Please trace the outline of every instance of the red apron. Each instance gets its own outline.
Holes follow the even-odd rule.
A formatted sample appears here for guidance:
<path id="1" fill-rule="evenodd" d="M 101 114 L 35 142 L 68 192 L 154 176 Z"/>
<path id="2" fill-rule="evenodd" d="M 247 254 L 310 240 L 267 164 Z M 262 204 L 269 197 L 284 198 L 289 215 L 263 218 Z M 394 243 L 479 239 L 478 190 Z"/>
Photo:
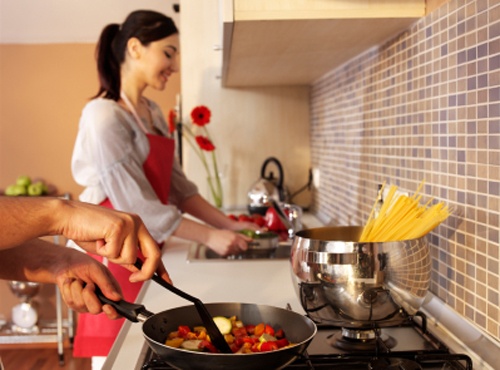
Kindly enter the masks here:
<path id="1" fill-rule="evenodd" d="M 110 320 L 102 313 L 98 315 L 84 314 L 79 314 L 78 323 L 74 344 L 74 357 L 107 356 L 125 320 L 126 319 Z M 175 143 L 173 139 L 157 135 L 146 133 L 150 146 L 150 150 L 147 158 L 143 165 L 145 175 L 156 193 L 160 201 L 164 204 L 168 204 L 168 200 L 170 188 L 170 181 L 173 164 L 175 149 Z M 134 302 L 143 283 L 131 283 L 129 280 L 130 272 L 126 269 L 118 265 L 109 262 L 108 267 L 120 284 L 125 300 Z M 100 204 L 109 208 L 114 208 L 108 198 Z M 101 256 L 91 255 L 96 259 L 102 262 L 103 258 Z M 141 128 L 145 130 L 141 124 Z"/>

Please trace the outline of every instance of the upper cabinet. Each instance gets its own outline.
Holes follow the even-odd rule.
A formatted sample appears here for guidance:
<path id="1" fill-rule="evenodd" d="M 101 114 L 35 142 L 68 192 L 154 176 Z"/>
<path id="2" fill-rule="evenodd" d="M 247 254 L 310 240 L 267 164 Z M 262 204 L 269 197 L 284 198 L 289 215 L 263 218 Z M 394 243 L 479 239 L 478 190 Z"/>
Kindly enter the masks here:
<path id="1" fill-rule="evenodd" d="M 223 30 L 223 54 L 222 85 L 228 87 L 290 85 L 309 85 L 328 71 L 342 64 L 371 47 L 378 45 L 406 30 L 418 19 L 426 14 L 426 0 L 222 0 Z"/>

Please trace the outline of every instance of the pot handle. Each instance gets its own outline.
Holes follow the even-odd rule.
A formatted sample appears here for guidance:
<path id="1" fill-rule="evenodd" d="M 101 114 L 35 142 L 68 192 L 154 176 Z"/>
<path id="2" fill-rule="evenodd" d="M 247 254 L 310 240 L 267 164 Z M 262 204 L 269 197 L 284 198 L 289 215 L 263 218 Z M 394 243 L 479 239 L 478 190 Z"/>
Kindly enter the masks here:
<path id="1" fill-rule="evenodd" d="M 304 253 L 306 254 L 305 259 L 307 263 L 318 264 L 341 265 L 355 265 L 359 263 L 359 255 L 356 253 L 332 253 L 326 252 L 308 251 Z"/>
<path id="2" fill-rule="evenodd" d="M 154 315 L 153 313 L 149 311 L 142 305 L 129 302 L 124 300 L 114 301 L 106 297 L 96 285 L 95 290 L 95 294 L 103 304 L 108 304 L 112 306 L 118 313 L 130 321 L 135 322 L 144 322 L 148 318 Z"/>

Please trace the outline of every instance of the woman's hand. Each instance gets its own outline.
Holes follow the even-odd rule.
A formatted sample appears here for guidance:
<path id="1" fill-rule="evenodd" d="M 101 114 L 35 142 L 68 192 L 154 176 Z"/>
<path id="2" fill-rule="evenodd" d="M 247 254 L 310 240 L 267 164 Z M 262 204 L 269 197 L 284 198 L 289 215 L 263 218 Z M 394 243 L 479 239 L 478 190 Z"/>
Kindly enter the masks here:
<path id="1" fill-rule="evenodd" d="M 209 233 L 206 245 L 213 250 L 218 254 L 222 256 L 226 256 L 236 254 L 240 254 L 248 249 L 248 244 L 252 239 L 245 235 L 228 230 L 224 230 L 212 229 Z"/>

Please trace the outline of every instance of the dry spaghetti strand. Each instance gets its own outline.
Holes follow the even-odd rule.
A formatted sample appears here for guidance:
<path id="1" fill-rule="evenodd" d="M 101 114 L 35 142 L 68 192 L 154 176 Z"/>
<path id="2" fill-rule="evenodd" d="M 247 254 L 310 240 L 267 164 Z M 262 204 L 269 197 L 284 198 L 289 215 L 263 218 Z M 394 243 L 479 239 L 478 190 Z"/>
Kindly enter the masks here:
<path id="1" fill-rule="evenodd" d="M 450 214 L 449 208 L 440 202 L 431 206 L 432 199 L 422 206 L 420 204 L 422 197 L 420 193 L 425 181 L 422 181 L 414 195 L 410 197 L 405 195 L 396 196 L 397 190 L 397 186 L 391 184 L 386 198 L 377 216 L 375 210 L 376 202 L 372 209 L 368 220 L 363 230 L 360 238 L 360 242 L 381 242 L 416 239 L 422 237 L 431 231 L 446 219 Z M 385 182 L 380 191 L 383 192 L 385 186 Z"/>

